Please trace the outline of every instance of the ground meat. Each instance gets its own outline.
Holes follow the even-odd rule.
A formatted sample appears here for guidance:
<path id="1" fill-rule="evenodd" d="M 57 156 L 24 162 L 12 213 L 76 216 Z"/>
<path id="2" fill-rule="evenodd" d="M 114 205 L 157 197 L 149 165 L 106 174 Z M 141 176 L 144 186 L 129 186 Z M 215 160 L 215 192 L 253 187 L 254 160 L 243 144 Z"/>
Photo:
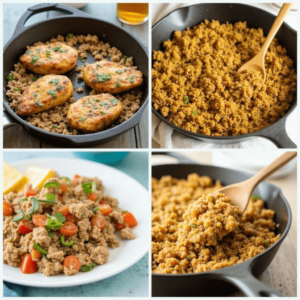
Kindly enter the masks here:
<path id="1" fill-rule="evenodd" d="M 208 271 L 226 267 L 242 262 L 262 252 L 267 248 L 271 246 L 279 239 L 280 235 L 275 236 L 275 223 L 273 219 L 274 211 L 264 208 L 264 202 L 259 199 L 251 199 L 247 208 L 242 217 L 240 211 L 236 206 L 232 205 L 230 200 L 221 194 L 214 195 L 210 194 L 222 188 L 220 181 L 214 182 L 209 177 L 190 174 L 187 179 L 177 179 L 170 176 L 163 176 L 160 180 L 152 179 L 152 273 L 168 274 L 191 273 Z M 197 225 L 196 228 L 189 225 Z"/>
<path id="2" fill-rule="evenodd" d="M 41 190 L 37 189 L 35 198 L 40 199 L 46 199 L 46 193 L 54 195 L 57 203 L 54 204 L 39 202 L 37 210 L 33 215 L 39 214 L 53 216 L 61 206 L 68 206 L 69 212 L 78 218 L 77 224 L 78 232 L 74 235 L 64 237 L 64 242 L 67 243 L 75 242 L 70 246 L 64 246 L 61 241 L 61 234 L 59 230 L 54 229 L 50 229 L 50 237 L 45 227 L 34 227 L 33 231 L 24 235 L 19 232 L 18 227 L 18 222 L 11 221 L 17 214 L 3 217 L 3 239 L 4 248 L 3 255 L 4 263 L 17 267 L 21 265 L 23 254 L 33 254 L 34 247 L 33 243 L 35 242 L 43 249 L 49 253 L 45 257 L 33 258 L 37 265 L 38 272 L 42 273 L 46 276 L 53 276 L 58 274 L 73 275 L 77 273 L 78 269 L 63 267 L 63 262 L 65 258 L 72 255 L 77 257 L 81 266 L 87 266 L 93 263 L 101 265 L 107 262 L 109 257 L 108 247 L 113 248 L 118 247 L 120 243 L 115 234 L 115 224 L 116 220 L 123 222 L 122 211 L 118 204 L 118 200 L 108 195 L 103 195 L 104 191 L 104 187 L 101 180 L 97 178 L 90 178 L 82 176 L 78 178 L 76 183 L 67 183 L 66 179 L 58 179 L 59 175 L 55 173 L 54 177 L 50 178 L 45 182 L 57 182 L 68 186 L 67 190 L 62 194 L 62 190 L 57 187 L 42 188 Z M 13 206 L 14 212 L 21 208 L 25 213 L 25 219 L 27 219 L 32 206 L 31 197 L 20 205 L 20 200 L 25 197 L 24 190 L 17 193 L 8 193 L 2 198 Z M 82 183 L 94 181 L 97 189 L 93 192 L 97 195 L 96 201 L 90 201 L 82 188 Z M 100 200 L 104 200 L 111 206 L 112 210 L 110 215 L 103 216 L 99 209 L 95 213 L 91 210 L 99 206 Z M 104 219 L 106 224 L 103 230 L 99 229 L 97 226 L 91 227 L 91 218 L 96 215 Z M 128 227 L 127 234 L 128 238 L 134 235 Z"/>
<path id="3" fill-rule="evenodd" d="M 158 111 L 170 122 L 186 130 L 196 133 L 217 136 L 227 136 L 247 134 L 264 128 L 274 123 L 286 113 L 294 96 L 297 78 L 292 60 L 288 57 L 286 49 L 279 44 L 275 37 L 267 51 L 265 59 L 266 79 L 264 84 L 258 71 L 249 70 L 243 73 L 237 74 L 238 69 L 257 54 L 265 40 L 262 29 L 247 28 L 246 22 L 239 22 L 232 24 L 206 20 L 202 23 L 184 31 L 175 31 L 172 40 L 164 41 L 164 51 L 154 51 L 153 58 L 152 83 L 152 100 L 154 108 Z"/>
<path id="4" fill-rule="evenodd" d="M 87 35 L 88 36 L 80 35 L 71 37 L 58 36 L 45 43 L 46 44 L 53 43 L 58 41 L 72 47 L 78 46 L 79 57 L 82 61 L 87 58 L 89 51 L 96 61 L 107 60 L 109 55 L 111 61 L 136 69 L 133 65 L 133 58 L 127 58 L 126 60 L 121 51 L 107 43 L 103 43 L 97 36 Z M 46 131 L 55 133 L 68 135 L 87 134 L 72 128 L 68 124 L 66 118 L 68 109 L 71 103 L 76 100 L 72 97 L 62 105 L 53 107 L 45 112 L 33 114 L 23 118 L 30 124 Z M 10 72 L 13 76 L 13 80 L 8 81 L 6 93 L 10 102 L 11 108 L 16 111 L 18 102 L 26 88 L 39 78 L 43 76 L 33 74 L 26 70 L 21 63 L 14 64 L 14 70 Z M 140 107 L 140 102 L 142 97 L 142 93 L 138 87 L 131 90 L 114 96 L 123 103 L 123 112 L 116 122 L 103 130 L 111 128 L 120 124 L 131 118 L 137 111 Z M 83 72 L 84 66 L 79 66 L 74 69 L 78 74 L 77 80 L 83 81 Z M 38 42 L 31 46 L 26 46 L 29 51 L 31 47 L 45 44 L 41 42 Z M 90 95 L 101 94 L 92 89 Z M 77 88 L 77 93 L 82 93 L 84 88 Z"/>
<path id="5" fill-rule="evenodd" d="M 135 239 L 136 237 L 133 232 L 131 228 L 127 227 L 125 228 L 123 228 L 120 232 L 120 237 L 123 239 Z"/>

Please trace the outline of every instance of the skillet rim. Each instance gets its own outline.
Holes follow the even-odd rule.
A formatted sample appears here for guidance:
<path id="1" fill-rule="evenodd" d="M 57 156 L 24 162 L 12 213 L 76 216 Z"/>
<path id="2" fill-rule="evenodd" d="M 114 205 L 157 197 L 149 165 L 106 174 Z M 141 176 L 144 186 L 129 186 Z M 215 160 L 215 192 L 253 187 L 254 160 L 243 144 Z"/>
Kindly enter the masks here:
<path id="1" fill-rule="evenodd" d="M 147 62 L 146 66 L 148 70 L 148 81 L 144 81 L 146 84 L 146 93 L 144 102 L 136 113 L 130 118 L 121 124 L 103 131 L 77 135 L 70 135 L 54 133 L 41 129 L 28 123 L 14 112 L 10 107 L 6 94 L 5 95 L 3 101 L 3 106 L 6 112 L 18 123 L 22 124 L 23 129 L 27 131 L 26 127 L 30 128 L 29 134 L 33 135 L 32 131 L 36 131 L 40 134 L 42 134 L 46 139 L 49 135 L 52 139 L 56 138 L 65 140 L 69 143 L 77 145 L 88 143 L 93 143 L 100 142 L 107 139 L 112 139 L 138 125 L 143 113 L 149 102 L 149 56 L 144 45 L 132 34 L 124 29 L 122 27 L 105 20 L 91 16 L 89 14 L 80 11 L 81 15 L 63 15 L 56 18 L 52 18 L 37 22 L 31 25 L 24 27 L 24 30 L 11 37 L 5 45 L 3 49 L 3 59 L 8 46 L 24 33 L 29 30 L 34 30 L 35 26 L 38 26 L 42 24 L 46 25 L 47 22 L 52 22 L 53 20 L 68 19 L 72 18 L 79 19 L 77 18 L 98 21 L 105 23 L 118 28 L 126 34 L 127 34 L 137 42 L 147 57 Z M 6 90 L 6 84 L 3 87 L 4 94 Z M 7 80 L 3 74 L 3 81 Z M 104 136 L 97 137 L 97 135 L 102 135 Z"/>
<path id="2" fill-rule="evenodd" d="M 152 100 L 151 103 L 152 113 L 162 121 L 176 130 L 187 136 L 190 135 L 194 138 L 199 138 L 203 140 L 206 139 L 210 139 L 220 141 L 224 140 L 225 141 L 236 140 L 240 139 L 244 139 L 263 136 L 264 138 L 264 131 L 269 130 L 273 124 L 279 126 L 281 122 L 284 122 L 283 126 L 286 130 L 286 119 L 292 111 L 296 108 L 297 104 L 297 89 L 293 98 L 294 100 L 296 96 L 296 102 L 290 106 L 287 112 L 279 119 L 275 122 L 268 126 L 264 128 L 251 133 L 244 134 L 232 136 L 218 136 L 206 135 L 189 131 L 175 125 L 162 116 L 159 112 L 154 109 Z M 156 27 L 166 19 L 170 17 L 170 15 L 177 11 L 191 7 L 202 5 L 233 5 L 253 8 L 262 12 L 268 15 L 276 18 L 276 16 L 269 12 L 260 8 L 251 5 L 240 3 L 200 3 L 196 4 L 190 5 L 175 9 L 153 25 L 151 31 L 152 34 L 155 27 Z M 280 26 L 286 26 L 288 30 L 292 32 L 297 35 L 297 31 L 295 30 L 289 25 L 285 22 Z M 293 62 L 295 70 L 298 66 Z M 151 61 L 153 64 L 153 57 L 151 54 Z M 265 136 L 270 136 L 267 132 Z M 296 45 L 297 48 L 297 42 Z M 151 82 L 152 85 L 152 79 Z"/>
<path id="3" fill-rule="evenodd" d="M 291 226 L 292 220 L 292 212 L 289 204 L 287 200 L 283 194 L 281 189 L 275 185 L 264 180 L 263 183 L 271 186 L 274 190 L 278 190 L 278 193 L 281 198 L 286 206 L 288 219 L 286 227 L 284 231 L 279 238 L 271 247 L 255 256 L 241 263 L 232 266 L 210 271 L 196 273 L 174 274 L 164 274 L 152 273 L 151 269 L 151 276 L 166 277 L 176 277 L 197 276 L 201 276 L 218 274 L 222 273 L 227 275 L 227 269 L 233 270 L 233 268 L 238 268 L 243 265 L 247 265 L 250 266 L 250 273 L 253 277 L 252 271 L 252 267 L 255 262 L 261 257 L 272 251 L 277 247 L 279 247 L 288 234 Z M 252 175 L 248 174 L 248 173 L 237 170 L 217 166 L 201 164 L 175 163 L 173 164 L 165 164 L 153 165 L 152 168 L 161 166 L 165 168 L 176 165 L 179 166 L 190 166 L 209 167 L 215 169 L 222 169 L 223 171 L 227 171 L 234 172 L 238 175 L 247 176 L 249 179 Z M 151 257 L 152 255 L 152 249 L 151 251 Z M 264 271 L 268 268 L 267 267 Z"/>

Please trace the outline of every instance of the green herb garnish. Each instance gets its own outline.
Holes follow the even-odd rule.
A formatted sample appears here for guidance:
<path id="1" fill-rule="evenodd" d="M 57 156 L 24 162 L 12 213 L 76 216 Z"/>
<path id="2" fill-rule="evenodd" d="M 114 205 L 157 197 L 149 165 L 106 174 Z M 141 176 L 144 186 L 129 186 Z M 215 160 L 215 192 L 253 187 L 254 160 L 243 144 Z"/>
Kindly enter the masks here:
<path id="1" fill-rule="evenodd" d="M 43 249 L 34 241 L 33 244 L 35 249 L 39 251 L 41 254 L 46 255 L 49 253 Z"/>
<path id="2" fill-rule="evenodd" d="M 63 52 L 61 53 L 66 52 L 69 50 L 65 50 L 61 49 L 61 45 L 60 45 L 56 47 L 52 47 L 52 50 L 55 52 Z"/>
<path id="3" fill-rule="evenodd" d="M 46 50 L 46 52 L 45 50 L 47 58 L 51 59 L 50 52 L 51 54 L 50 50 Z"/>
<path id="4" fill-rule="evenodd" d="M 111 100 L 110 98 L 110 102 L 113 103 L 111 104 L 115 106 L 116 104 L 117 106 L 118 100 L 114 98 L 112 98 Z"/>
<path id="5" fill-rule="evenodd" d="M 58 126 L 59 125 L 55 124 L 54 123 L 53 128 L 57 128 Z"/>
<path id="6" fill-rule="evenodd" d="M 59 188 L 59 183 L 57 182 L 49 182 L 45 184 L 44 184 L 43 188 L 44 186 L 44 188 L 53 187 Z"/>
<path id="7" fill-rule="evenodd" d="M 28 198 L 24 198 L 20 200 L 20 204 L 21 203 L 28 201 Z"/>
<path id="8" fill-rule="evenodd" d="M 255 195 L 251 196 L 251 199 L 255 200 L 262 199 L 258 196 Z"/>
<path id="9" fill-rule="evenodd" d="M 41 86 L 37 85 L 36 88 L 39 88 Z"/>
<path id="10" fill-rule="evenodd" d="M 59 83 L 59 79 L 52 79 L 54 80 L 50 80 L 49 83 L 54 83 L 52 84 L 57 85 Z"/>
<path id="11" fill-rule="evenodd" d="M 40 55 L 41 53 L 41 49 L 37 48 L 36 50 Z"/>
<path id="12" fill-rule="evenodd" d="M 56 99 L 57 97 L 56 92 L 55 94 L 55 90 L 49 90 L 47 93 L 50 95 L 52 95 L 53 99 Z"/>
<path id="13" fill-rule="evenodd" d="M 96 73 L 96 76 L 98 80 L 98 82 L 104 82 L 111 79 L 111 74 L 107 73 L 108 74 L 103 73 L 99 74 Z"/>
<path id="14" fill-rule="evenodd" d="M 267 246 L 268 245 L 268 241 L 264 241 L 264 246 Z"/>
<path id="15" fill-rule="evenodd" d="M 46 226 L 47 227 L 45 227 L 48 233 L 48 236 L 52 238 L 53 238 L 53 234 L 50 228 Z"/>
<path id="16" fill-rule="evenodd" d="M 122 213 L 127 213 L 129 211 L 122 211 Z"/>
<path id="17" fill-rule="evenodd" d="M 189 100 L 188 96 L 184 96 L 185 101 L 184 99 L 184 104 L 186 104 L 190 101 Z"/>
<path id="18" fill-rule="evenodd" d="M 239 86 L 239 88 L 242 88 L 242 86 Z"/>
<path id="19" fill-rule="evenodd" d="M 197 228 L 197 225 L 191 224 L 189 225 L 192 226 L 190 227 Z"/>
<path id="20" fill-rule="evenodd" d="M 193 115 L 195 115 L 196 117 L 197 113 L 196 111 L 192 111 Z"/>
<path id="21" fill-rule="evenodd" d="M 38 79 L 36 77 L 32 77 L 32 79 L 30 79 L 34 82 Z"/>
<path id="22" fill-rule="evenodd" d="M 34 93 L 34 97 L 37 98 L 38 97 L 38 93 Z"/>
<path id="23" fill-rule="evenodd" d="M 120 84 L 117 80 L 116 85 L 119 89 L 120 88 Z"/>
<path id="24" fill-rule="evenodd" d="M 70 33 L 68 35 L 69 38 L 73 38 L 74 34 Z"/>
<path id="25" fill-rule="evenodd" d="M 121 68 L 120 70 L 117 70 L 116 73 L 121 74 L 122 72 Z"/>
<path id="26" fill-rule="evenodd" d="M 61 244 L 64 246 L 69 247 L 73 245 L 74 243 L 74 241 L 70 241 L 69 243 L 66 243 L 64 239 L 66 237 L 63 235 L 61 235 L 60 240 L 61 240 Z"/>
<path id="27" fill-rule="evenodd" d="M 28 50 L 26 53 L 26 55 L 29 55 L 30 54 L 34 52 L 32 50 Z"/>
<path id="28" fill-rule="evenodd" d="M 83 123 L 86 119 L 86 117 L 80 117 L 80 118 Z"/>
<path id="29" fill-rule="evenodd" d="M 47 256 L 42 254 L 43 257 L 49 261 L 51 260 L 47 257 Z M 51 232 L 52 236 L 48 235 L 51 237 L 53 237 L 53 234 Z"/>
<path id="30" fill-rule="evenodd" d="M 101 65 L 96 65 L 96 69 L 97 69 L 101 68 Z"/>
<path id="31" fill-rule="evenodd" d="M 127 59 L 127 56 L 125 56 L 124 55 L 123 60 L 124 65 Z"/>
<path id="32" fill-rule="evenodd" d="M 97 207 L 93 209 L 92 212 L 94 212 L 94 213 L 98 211 L 99 209 L 99 207 Z"/>
<path id="33" fill-rule="evenodd" d="M 61 177 L 58 179 L 65 179 L 67 184 L 71 184 L 71 180 L 67 177 Z"/>
<path id="34" fill-rule="evenodd" d="M 129 79 L 130 83 L 133 83 L 134 81 L 134 76 L 130 76 L 132 77 L 129 76 Z"/>
<path id="35" fill-rule="evenodd" d="M 106 115 L 106 113 L 102 111 L 100 111 L 101 114 Z"/>
<path id="36" fill-rule="evenodd" d="M 22 220 L 25 216 L 24 212 L 21 210 L 17 210 L 16 212 L 20 215 L 17 216 L 13 219 L 12 220 L 13 222 L 17 222 Z"/>
<path id="37" fill-rule="evenodd" d="M 89 193 L 96 191 L 96 183 L 92 181 L 88 182 L 82 183 L 82 187 L 83 191 L 87 194 L 91 194 Z"/>
<path id="38" fill-rule="evenodd" d="M 92 105 L 92 102 L 87 102 L 83 104 L 83 108 L 84 107 L 90 104 Z"/>
<path id="39" fill-rule="evenodd" d="M 81 62 L 84 62 L 84 58 L 80 57 L 82 58 L 80 58 Z"/>
<path id="40" fill-rule="evenodd" d="M 31 55 L 31 63 L 34 64 L 39 60 L 39 57 L 34 55 Z"/>
<path id="41" fill-rule="evenodd" d="M 185 257 L 189 260 L 191 260 L 191 256 L 187 256 Z"/>
<path id="42" fill-rule="evenodd" d="M 43 104 L 38 101 L 34 103 L 41 107 L 43 107 L 45 105 Z"/>
<path id="43" fill-rule="evenodd" d="M 82 266 L 80 270 L 84 272 L 89 272 L 93 269 L 92 268 L 96 266 L 96 264 L 94 263 L 89 264 L 91 265 L 86 266 Z"/>
<path id="44" fill-rule="evenodd" d="M 20 92 L 20 89 L 16 88 L 15 87 L 14 91 Z"/>
<path id="45" fill-rule="evenodd" d="M 7 77 L 8 80 L 11 81 L 14 79 L 13 76 L 12 72 L 11 74 L 10 72 L 9 75 Z"/>
<path id="46" fill-rule="evenodd" d="M 38 210 L 39 206 L 38 200 L 34 197 L 32 195 L 31 200 L 31 209 L 29 213 L 29 216 L 31 220 L 31 215 Z"/>

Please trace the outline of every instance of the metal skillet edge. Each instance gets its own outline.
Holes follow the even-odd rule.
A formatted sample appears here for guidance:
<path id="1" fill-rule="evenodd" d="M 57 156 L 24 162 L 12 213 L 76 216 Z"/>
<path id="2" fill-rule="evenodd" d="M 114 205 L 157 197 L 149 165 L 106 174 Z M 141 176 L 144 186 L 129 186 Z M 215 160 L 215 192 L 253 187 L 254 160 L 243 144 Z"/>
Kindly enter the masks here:
<path id="1" fill-rule="evenodd" d="M 292 218 L 292 213 L 288 202 L 283 194 L 281 189 L 275 185 L 267 182 L 262 182 L 271 187 L 274 191 L 276 190 L 286 207 L 287 211 L 287 223 L 285 228 L 279 239 L 269 248 L 261 253 L 242 263 L 233 266 L 211 271 L 187 274 L 160 274 L 152 273 L 151 275 L 158 278 L 181 278 L 183 280 L 189 277 L 199 277 L 199 281 L 202 278 L 215 279 L 227 282 L 233 285 L 244 292 L 248 296 L 252 297 L 271 296 L 275 296 L 282 297 L 282 295 L 272 288 L 264 284 L 253 275 L 252 271 L 255 263 L 262 260 L 264 256 L 266 257 L 275 252 L 273 256 L 275 256 L 281 244 L 286 237 L 291 226 Z M 233 173 L 247 178 L 252 177 L 248 174 L 243 172 L 222 167 L 192 163 L 180 163 L 178 164 L 171 164 L 155 165 L 151 168 L 158 167 L 163 168 L 167 170 L 169 167 L 179 166 L 194 167 L 195 165 L 200 168 L 202 167 L 220 170 Z M 270 262 L 263 272 L 268 268 Z"/>
<path id="2" fill-rule="evenodd" d="M 277 147 L 282 148 L 297 148 L 297 145 L 291 140 L 287 134 L 286 129 L 286 120 L 289 114 L 296 108 L 297 102 L 297 91 L 294 96 L 295 102 L 296 103 L 292 103 L 285 115 L 278 120 L 276 122 L 265 128 L 252 133 L 242 135 L 234 136 L 226 136 L 222 137 L 205 135 L 199 133 L 195 133 L 186 130 L 177 126 L 170 122 L 165 118 L 157 111 L 156 111 L 151 102 L 152 112 L 156 117 L 165 123 L 184 135 L 188 136 L 195 139 L 203 141 L 207 143 L 220 144 L 233 144 L 242 142 L 250 139 L 256 137 L 260 137 L 265 138 L 269 140 L 274 143 Z M 186 10 L 190 8 L 201 6 L 214 5 L 232 5 L 239 6 L 243 8 L 247 8 L 258 11 L 275 19 L 275 16 L 267 11 L 250 5 L 238 3 L 214 3 L 216 4 L 208 3 L 203 3 L 201 4 L 196 4 L 185 7 L 178 8 L 171 12 L 152 26 L 152 32 L 159 25 L 167 19 L 171 17 L 171 15 L 180 11 Z M 297 35 L 297 32 L 286 23 L 282 23 L 288 30 Z M 294 66 L 297 70 L 297 66 L 294 62 Z M 158 50 L 153 48 L 152 48 L 152 50 Z"/>

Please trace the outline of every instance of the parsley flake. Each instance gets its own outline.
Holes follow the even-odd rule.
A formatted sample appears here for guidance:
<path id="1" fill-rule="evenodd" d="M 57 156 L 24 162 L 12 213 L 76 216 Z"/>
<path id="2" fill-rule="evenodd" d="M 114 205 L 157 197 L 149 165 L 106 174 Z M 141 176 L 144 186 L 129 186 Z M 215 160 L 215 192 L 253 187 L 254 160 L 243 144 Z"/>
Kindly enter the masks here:
<path id="1" fill-rule="evenodd" d="M 107 73 L 108 74 L 103 73 L 99 74 L 96 73 L 96 76 L 98 80 L 98 82 L 104 82 L 108 80 L 110 80 L 111 76 L 111 74 Z"/>
<path id="2" fill-rule="evenodd" d="M 51 89 L 53 90 L 50 90 L 47 92 L 50 96 L 51 94 L 54 100 L 55 98 L 56 100 L 57 96 L 55 92 L 55 90 Z"/>

